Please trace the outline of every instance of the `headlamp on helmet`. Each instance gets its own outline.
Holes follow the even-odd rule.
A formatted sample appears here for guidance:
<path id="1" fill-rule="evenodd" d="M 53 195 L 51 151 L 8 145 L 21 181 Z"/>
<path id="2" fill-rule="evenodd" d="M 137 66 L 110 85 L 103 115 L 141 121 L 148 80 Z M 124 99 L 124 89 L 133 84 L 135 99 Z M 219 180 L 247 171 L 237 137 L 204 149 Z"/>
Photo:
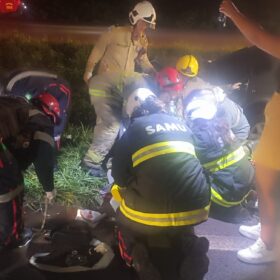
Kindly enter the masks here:
<path id="1" fill-rule="evenodd" d="M 150 90 L 147 88 L 138 88 L 130 94 L 126 102 L 125 108 L 126 114 L 127 112 L 128 117 L 131 117 L 134 111 L 142 105 L 148 99 L 157 99 L 156 95 Z"/>

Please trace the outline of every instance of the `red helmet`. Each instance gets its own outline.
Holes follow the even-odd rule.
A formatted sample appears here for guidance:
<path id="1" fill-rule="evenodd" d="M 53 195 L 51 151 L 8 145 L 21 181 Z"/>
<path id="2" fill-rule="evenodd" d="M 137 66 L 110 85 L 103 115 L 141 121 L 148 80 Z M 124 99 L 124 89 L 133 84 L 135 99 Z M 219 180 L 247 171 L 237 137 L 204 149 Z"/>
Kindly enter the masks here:
<path id="1" fill-rule="evenodd" d="M 157 73 L 156 80 L 161 90 L 170 91 L 174 91 L 178 92 L 182 90 L 184 86 L 184 83 L 182 78 L 180 74 L 175 68 L 170 67 L 166 67 L 161 70 L 161 71 Z"/>
<path id="2" fill-rule="evenodd" d="M 40 102 L 39 103 L 45 113 L 46 114 L 51 117 L 54 124 L 56 124 L 60 121 L 60 117 L 61 113 L 60 110 L 60 106 L 56 98 L 52 95 L 46 92 L 42 92 L 44 93 L 40 93 L 35 99 Z"/>

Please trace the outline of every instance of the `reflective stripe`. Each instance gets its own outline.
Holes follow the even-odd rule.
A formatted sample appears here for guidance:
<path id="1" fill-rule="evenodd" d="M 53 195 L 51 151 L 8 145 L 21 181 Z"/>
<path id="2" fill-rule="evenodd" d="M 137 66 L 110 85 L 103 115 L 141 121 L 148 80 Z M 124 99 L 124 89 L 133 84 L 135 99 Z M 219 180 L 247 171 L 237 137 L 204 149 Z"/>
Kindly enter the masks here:
<path id="1" fill-rule="evenodd" d="M 147 160 L 160 155 L 172 153 L 187 153 L 192 155 L 195 156 L 195 151 L 194 146 L 190 143 L 182 141 L 169 141 L 165 142 L 161 142 L 153 144 L 147 146 L 142 148 L 133 154 L 132 157 L 133 167 L 135 167 L 141 163 Z"/>
<path id="2" fill-rule="evenodd" d="M 232 202 L 226 201 L 215 189 L 211 187 L 211 200 L 217 204 L 224 207 L 229 207 L 236 206 L 242 203 L 250 193 L 252 191 L 250 190 L 241 200 Z"/>
<path id="3" fill-rule="evenodd" d="M 24 187 L 23 185 L 18 185 L 15 189 L 5 194 L 0 195 L 0 203 L 6 203 L 12 200 L 23 191 Z"/>
<path id="4" fill-rule="evenodd" d="M 91 89 L 90 88 L 89 93 L 91 96 L 100 97 L 105 97 L 107 96 L 107 92 L 104 90 L 95 89 Z"/>
<path id="5" fill-rule="evenodd" d="M 211 172 L 215 172 L 225 168 L 237 162 L 243 158 L 246 154 L 242 146 L 238 148 L 238 149 L 231 153 L 217 160 L 204 164 L 203 165 L 204 168 Z"/>
<path id="6" fill-rule="evenodd" d="M 53 147 L 55 147 L 54 142 L 53 136 L 52 138 L 49 134 L 48 134 L 44 132 L 38 131 L 37 130 L 34 134 L 34 135 L 33 139 L 36 140 L 41 140 L 48 143 L 49 144 Z"/>
<path id="7" fill-rule="evenodd" d="M 120 203 L 122 199 L 121 192 L 121 187 L 116 184 L 114 184 L 111 189 L 111 193 L 114 199 L 119 203 Z"/>
<path id="8" fill-rule="evenodd" d="M 34 116 L 37 115 L 44 115 L 44 113 L 36 109 L 33 109 L 29 110 L 29 118 Z"/>
<path id="9" fill-rule="evenodd" d="M 194 210 L 183 212 L 174 213 L 156 214 L 142 212 L 136 211 L 130 208 L 126 205 L 124 200 L 122 200 L 120 210 L 124 216 L 133 221 L 143 224 L 151 226 L 167 227 L 172 226 L 182 226 L 193 225 L 207 220 L 210 206 L 210 204 L 205 207 L 201 209 Z"/>

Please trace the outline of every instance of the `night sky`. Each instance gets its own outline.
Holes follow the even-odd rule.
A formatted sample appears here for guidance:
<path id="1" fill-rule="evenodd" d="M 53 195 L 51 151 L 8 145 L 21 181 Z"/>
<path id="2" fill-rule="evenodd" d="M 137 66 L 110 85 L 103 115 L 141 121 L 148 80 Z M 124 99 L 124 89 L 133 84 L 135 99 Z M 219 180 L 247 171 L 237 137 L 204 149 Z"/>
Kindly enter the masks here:
<path id="1" fill-rule="evenodd" d="M 98 25 L 128 24 L 128 13 L 138 1 L 134 0 L 22 0 L 28 5 L 28 10 L 21 18 L 25 20 L 29 20 L 39 22 L 51 22 L 73 24 Z M 192 29 L 197 27 L 206 29 L 211 28 L 215 28 L 217 25 L 218 7 L 221 0 L 150 0 L 156 9 L 158 20 L 157 19 L 158 26 L 165 27 L 188 28 Z M 236 5 L 244 12 L 261 23 L 270 24 L 276 21 L 279 23 L 278 15 L 280 8 L 280 0 L 235 0 Z"/>

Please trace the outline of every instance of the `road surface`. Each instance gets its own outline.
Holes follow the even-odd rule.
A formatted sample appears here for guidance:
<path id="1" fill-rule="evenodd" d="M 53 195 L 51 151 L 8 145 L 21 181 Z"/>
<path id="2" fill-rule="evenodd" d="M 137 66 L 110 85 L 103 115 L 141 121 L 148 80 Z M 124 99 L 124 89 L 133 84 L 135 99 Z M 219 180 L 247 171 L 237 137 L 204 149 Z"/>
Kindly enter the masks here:
<path id="1" fill-rule="evenodd" d="M 254 242 L 241 236 L 238 232 L 238 225 L 230 224 L 210 219 L 208 221 L 196 227 L 196 231 L 198 235 L 207 237 L 210 242 L 210 248 L 208 255 L 210 262 L 209 270 L 204 280 L 279 280 L 273 276 L 273 264 L 265 265 L 250 265 L 242 263 L 236 259 L 236 251 L 246 247 Z M 19 280 L 55 280 L 59 279 L 68 280 L 90 279 L 99 280 L 111 279 L 136 280 L 133 271 L 127 269 L 119 258 L 115 257 L 110 268 L 104 271 L 61 274 L 52 274 L 40 271 L 28 265 L 26 255 L 26 249 L 19 249 L 0 256 L 0 279 Z M 50 215 L 47 220 L 47 228 L 56 223 L 63 223 L 71 220 L 75 217 L 76 213 L 75 209 L 68 210 L 63 207 L 50 207 Z M 41 213 L 31 213 L 29 210 L 25 218 L 28 225 L 35 225 L 40 226 Z M 100 231 L 96 233 L 99 238 L 109 238 L 105 231 Z M 6 271 L 6 278 L 1 278 L 4 271 Z"/>

